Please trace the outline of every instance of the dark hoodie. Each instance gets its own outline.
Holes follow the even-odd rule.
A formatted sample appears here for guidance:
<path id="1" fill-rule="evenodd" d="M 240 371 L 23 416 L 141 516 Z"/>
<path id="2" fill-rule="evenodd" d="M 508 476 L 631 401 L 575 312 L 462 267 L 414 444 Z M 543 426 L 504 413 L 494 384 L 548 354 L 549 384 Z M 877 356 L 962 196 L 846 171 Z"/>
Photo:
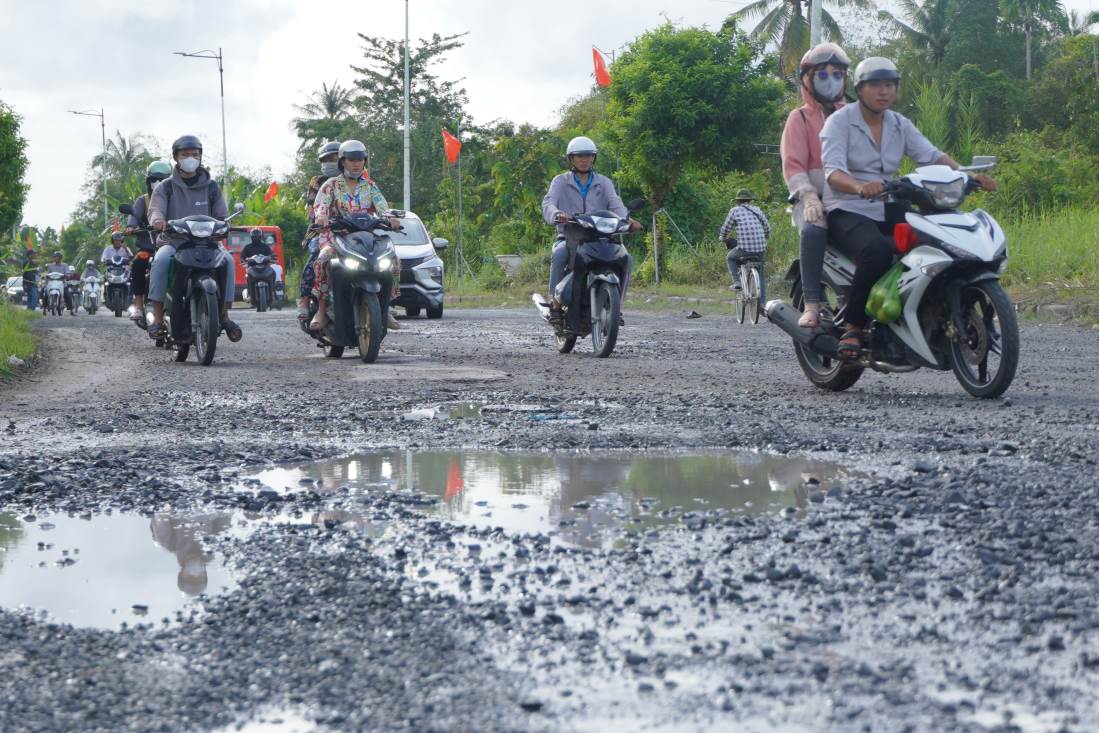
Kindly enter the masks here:
<path id="1" fill-rule="evenodd" d="M 169 178 L 159 182 L 153 192 L 150 205 L 149 219 L 150 225 L 159 221 L 178 219 L 193 215 L 207 215 L 224 221 L 228 215 L 227 205 L 223 196 L 219 191 L 214 201 L 211 202 L 210 186 L 212 182 L 209 172 L 203 166 L 198 169 L 195 176 L 188 180 L 182 177 L 177 166 Z M 167 190 L 168 186 L 172 187 L 171 200 L 168 200 Z"/>

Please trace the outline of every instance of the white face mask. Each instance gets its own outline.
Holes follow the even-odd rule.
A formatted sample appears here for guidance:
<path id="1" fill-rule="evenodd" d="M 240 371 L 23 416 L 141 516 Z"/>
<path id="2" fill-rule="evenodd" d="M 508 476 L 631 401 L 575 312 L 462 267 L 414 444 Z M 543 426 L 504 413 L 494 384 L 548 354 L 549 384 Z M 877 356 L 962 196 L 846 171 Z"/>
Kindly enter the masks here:
<path id="1" fill-rule="evenodd" d="M 192 174 L 199 168 L 200 164 L 199 158 L 187 157 L 179 161 L 179 166 L 182 171 L 188 174 Z"/>
<path id="2" fill-rule="evenodd" d="M 838 101 L 843 92 L 844 80 L 830 77 L 824 80 L 814 77 L 813 82 L 814 89 L 819 98 L 828 101 Z"/>

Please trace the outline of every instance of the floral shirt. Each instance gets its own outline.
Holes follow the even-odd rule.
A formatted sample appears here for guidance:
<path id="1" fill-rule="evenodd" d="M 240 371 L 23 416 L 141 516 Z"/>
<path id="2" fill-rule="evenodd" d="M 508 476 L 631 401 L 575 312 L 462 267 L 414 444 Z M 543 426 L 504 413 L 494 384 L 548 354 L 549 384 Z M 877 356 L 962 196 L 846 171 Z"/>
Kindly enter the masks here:
<path id="1" fill-rule="evenodd" d="M 390 208 L 376 183 L 368 177 L 362 176 L 353 183 L 343 175 L 338 175 L 326 181 L 319 189 L 315 199 L 312 213 L 315 218 L 325 217 L 330 220 L 336 215 L 366 212 L 378 217 Z M 321 246 L 327 244 L 331 239 L 330 231 L 326 229 L 321 236 Z"/>

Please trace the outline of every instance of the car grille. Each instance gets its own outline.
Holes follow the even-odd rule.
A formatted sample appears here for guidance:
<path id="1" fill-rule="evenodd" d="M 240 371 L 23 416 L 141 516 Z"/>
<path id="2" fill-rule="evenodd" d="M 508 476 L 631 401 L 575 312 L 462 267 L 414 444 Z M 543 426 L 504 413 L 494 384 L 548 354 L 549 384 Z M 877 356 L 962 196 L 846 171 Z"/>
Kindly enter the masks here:
<path id="1" fill-rule="evenodd" d="M 418 266 L 427 261 L 428 257 L 422 257 L 418 258 L 402 259 L 400 261 L 402 271 L 410 270 Z"/>

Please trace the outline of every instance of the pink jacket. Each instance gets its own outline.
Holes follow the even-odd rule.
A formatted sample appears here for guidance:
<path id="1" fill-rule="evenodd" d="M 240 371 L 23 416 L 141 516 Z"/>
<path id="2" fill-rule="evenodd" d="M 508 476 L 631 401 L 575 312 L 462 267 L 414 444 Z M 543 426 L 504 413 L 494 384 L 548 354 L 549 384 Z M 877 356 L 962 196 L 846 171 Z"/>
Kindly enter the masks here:
<path id="1" fill-rule="evenodd" d="M 824 188 L 824 179 L 820 135 L 826 119 L 823 108 L 803 85 L 800 93 L 805 104 L 791 112 L 786 122 L 781 139 L 780 152 L 784 178 L 791 193 L 796 194 L 814 191 L 820 196 Z M 845 103 L 839 102 L 837 109 Z"/>

